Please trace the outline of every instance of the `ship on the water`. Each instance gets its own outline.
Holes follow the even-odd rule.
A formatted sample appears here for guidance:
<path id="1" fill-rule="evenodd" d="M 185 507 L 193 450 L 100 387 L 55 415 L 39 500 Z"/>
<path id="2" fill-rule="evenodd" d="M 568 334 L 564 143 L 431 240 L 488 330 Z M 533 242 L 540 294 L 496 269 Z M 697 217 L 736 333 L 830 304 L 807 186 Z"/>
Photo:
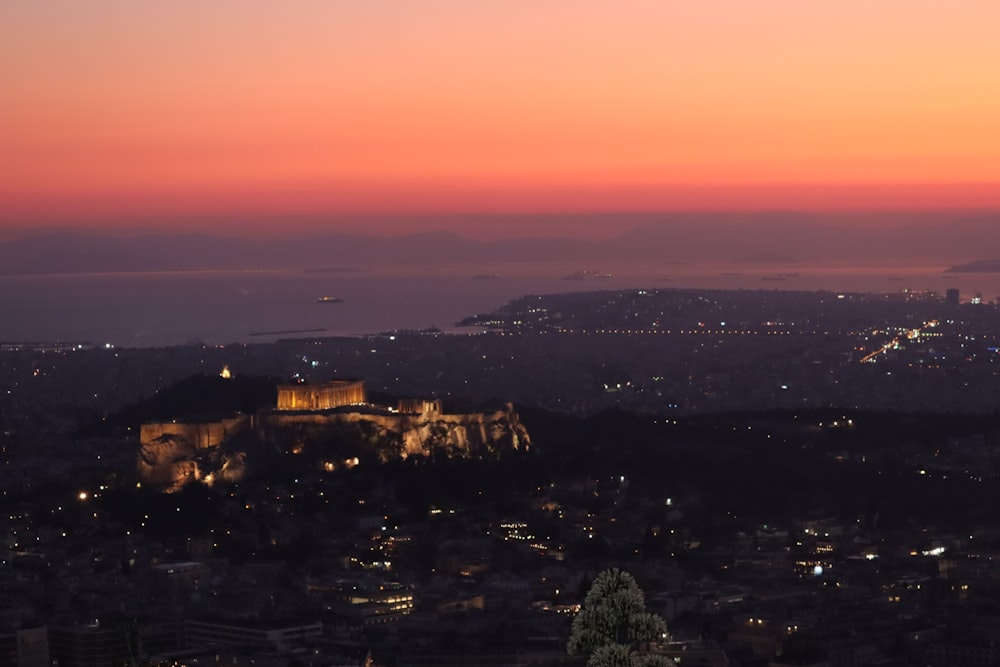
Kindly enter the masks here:
<path id="1" fill-rule="evenodd" d="M 344 300 L 342 298 L 330 296 L 321 296 L 316 300 L 320 303 L 343 303 Z"/>

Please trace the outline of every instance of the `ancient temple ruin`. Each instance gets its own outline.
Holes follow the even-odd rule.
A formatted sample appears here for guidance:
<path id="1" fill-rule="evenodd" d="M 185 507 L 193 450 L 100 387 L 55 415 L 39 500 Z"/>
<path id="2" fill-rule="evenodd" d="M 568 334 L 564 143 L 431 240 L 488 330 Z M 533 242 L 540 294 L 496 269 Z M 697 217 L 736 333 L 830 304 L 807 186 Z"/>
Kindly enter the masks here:
<path id="1" fill-rule="evenodd" d="M 333 409 L 337 407 L 362 405 L 366 403 L 364 382 L 359 380 L 332 380 L 319 385 L 278 385 L 277 390 L 277 411 L 312 411 Z"/>

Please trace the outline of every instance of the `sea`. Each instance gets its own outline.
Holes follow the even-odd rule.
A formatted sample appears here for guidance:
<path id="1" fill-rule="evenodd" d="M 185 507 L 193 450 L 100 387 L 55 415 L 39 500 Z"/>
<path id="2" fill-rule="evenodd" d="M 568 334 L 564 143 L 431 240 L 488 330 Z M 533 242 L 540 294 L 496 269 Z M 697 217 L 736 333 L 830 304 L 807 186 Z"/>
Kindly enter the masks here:
<path id="1" fill-rule="evenodd" d="M 984 302 L 996 300 L 1000 294 L 1000 274 L 943 273 L 947 265 L 737 264 L 730 262 L 704 263 L 622 262 L 582 266 L 570 262 L 476 263 L 441 266 L 371 266 L 318 270 L 300 269 L 27 275 L 0 276 L 0 343 L 75 343 L 124 347 L 154 347 L 200 343 L 210 345 L 263 342 L 299 337 L 358 336 L 396 330 L 437 328 L 445 332 L 468 332 L 456 326 L 463 317 L 492 311 L 510 300 L 525 295 L 601 290 L 657 289 L 808 290 L 887 293 L 928 289 L 943 294 L 947 288 L 959 288 L 963 301 L 980 294 Z"/>

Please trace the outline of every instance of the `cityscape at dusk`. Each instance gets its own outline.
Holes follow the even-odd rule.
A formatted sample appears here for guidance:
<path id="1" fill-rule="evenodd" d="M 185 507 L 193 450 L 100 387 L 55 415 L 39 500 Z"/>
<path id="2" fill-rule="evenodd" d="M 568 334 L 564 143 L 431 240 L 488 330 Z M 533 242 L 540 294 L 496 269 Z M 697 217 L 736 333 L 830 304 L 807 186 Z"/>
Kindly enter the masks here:
<path id="1" fill-rule="evenodd" d="M 0 0 L 0 667 L 1000 667 L 1000 630 L 1000 4 L 993 0 L 540 1 L 368 0 L 243 1 Z"/>

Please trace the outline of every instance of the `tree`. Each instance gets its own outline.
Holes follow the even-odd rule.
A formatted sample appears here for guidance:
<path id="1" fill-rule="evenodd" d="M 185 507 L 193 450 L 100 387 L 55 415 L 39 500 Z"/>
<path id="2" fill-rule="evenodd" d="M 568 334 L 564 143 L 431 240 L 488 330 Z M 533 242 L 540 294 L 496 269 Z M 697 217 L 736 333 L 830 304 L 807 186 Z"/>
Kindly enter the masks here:
<path id="1" fill-rule="evenodd" d="M 654 667 L 675 665 L 673 661 L 665 656 L 651 655 L 638 655 L 633 651 L 639 643 L 669 640 L 666 623 L 660 616 L 646 612 L 643 592 L 630 573 L 615 568 L 599 572 L 588 592 L 580 611 L 573 620 L 567 651 L 571 655 L 588 655 L 587 667 Z"/>

